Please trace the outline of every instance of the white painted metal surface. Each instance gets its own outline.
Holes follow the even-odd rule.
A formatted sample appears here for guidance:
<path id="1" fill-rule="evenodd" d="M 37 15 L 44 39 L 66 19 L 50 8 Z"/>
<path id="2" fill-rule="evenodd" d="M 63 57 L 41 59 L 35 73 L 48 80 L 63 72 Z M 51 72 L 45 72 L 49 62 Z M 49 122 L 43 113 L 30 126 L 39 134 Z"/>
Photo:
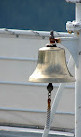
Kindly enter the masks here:
<path id="1" fill-rule="evenodd" d="M 43 130 L 41 129 L 35 129 L 31 128 L 33 129 L 29 128 L 23 128 L 13 127 L 9 127 L 5 126 L 7 127 L 1 126 L 0 127 L 0 136 L 3 137 L 15 137 L 13 136 L 18 137 L 32 137 L 30 136 L 35 137 L 41 137 L 43 132 Z M 61 131 L 55 131 L 51 130 L 50 132 L 50 136 L 54 137 L 58 136 L 59 137 L 67 136 L 65 137 L 74 137 L 74 135 L 75 134 Z"/>
<path id="2" fill-rule="evenodd" d="M 68 22 L 66 25 L 67 30 L 69 31 L 73 31 L 75 36 L 79 37 L 78 38 L 77 45 L 76 44 L 77 48 L 76 50 L 78 54 L 76 55 L 78 56 L 75 55 L 77 59 L 78 63 L 78 66 L 76 66 L 75 73 L 76 78 L 75 91 L 75 137 L 80 137 L 81 135 L 81 91 L 80 93 L 81 87 L 81 75 L 80 77 L 81 73 L 81 3 L 76 3 L 76 20 L 72 22 Z M 81 2 L 80 0 L 79 2 Z M 76 60 L 75 61 L 76 63 Z"/>
<path id="3" fill-rule="evenodd" d="M 76 72 L 76 83 L 75 88 L 76 86 L 75 91 L 75 110 L 76 114 L 75 117 L 76 115 L 75 120 L 75 127 L 76 131 L 75 134 L 76 132 L 76 137 L 80 137 L 81 135 L 81 91 L 80 93 L 81 89 L 81 74 L 80 76 L 81 72 L 81 55 L 78 56 L 79 65 L 76 69 L 75 74 Z M 80 52 L 81 50 L 81 32 L 78 33 L 80 33 L 79 36 L 79 43 L 78 48 Z"/>
<path id="4" fill-rule="evenodd" d="M 1 36 L 14 37 L 18 38 L 21 37 L 28 38 L 26 37 L 30 38 L 34 38 L 35 39 L 36 38 L 37 39 L 41 38 L 42 39 L 48 38 L 50 34 L 50 32 L 44 31 L 40 31 L 26 30 L 17 30 L 2 28 L 4 29 L 0 29 L 0 32 Z M 69 35 L 71 34 L 63 32 L 58 32 L 54 31 L 55 38 L 56 37 L 67 37 L 65 36 L 70 37 L 74 36 L 72 35 L 74 34 Z"/>
<path id="5" fill-rule="evenodd" d="M 76 22 L 81 23 L 81 4 L 80 3 L 76 3 Z"/>
<path id="6" fill-rule="evenodd" d="M 78 59 L 79 65 L 80 66 L 76 67 L 76 72 L 75 70 L 76 75 L 76 79 L 75 92 L 75 135 L 76 137 L 80 137 L 81 135 L 81 91 L 80 93 L 81 89 L 81 53 L 80 55 L 81 51 L 81 29 L 79 29 L 79 37 L 78 48 L 77 46 L 78 50 Z M 76 21 L 81 23 L 81 4 L 76 4 Z"/>

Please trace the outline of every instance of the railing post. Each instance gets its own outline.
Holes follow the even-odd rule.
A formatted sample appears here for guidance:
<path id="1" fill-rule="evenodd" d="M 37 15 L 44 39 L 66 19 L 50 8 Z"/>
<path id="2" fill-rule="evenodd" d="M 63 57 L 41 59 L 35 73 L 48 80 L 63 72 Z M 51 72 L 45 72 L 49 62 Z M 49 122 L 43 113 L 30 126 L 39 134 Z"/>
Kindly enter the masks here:
<path id="1" fill-rule="evenodd" d="M 78 60 L 79 64 L 78 62 L 78 67 L 75 68 L 75 75 L 76 79 L 75 88 L 75 137 L 81 137 L 81 31 L 78 33 L 80 33 L 79 36 L 79 45 L 77 45 L 79 49 L 78 48 L 79 51 Z"/>
<path id="2" fill-rule="evenodd" d="M 74 33 L 76 37 L 77 35 L 78 41 L 76 46 L 77 48 L 76 47 L 77 51 L 77 56 L 78 66 L 76 66 L 75 71 L 76 82 L 75 85 L 75 137 L 81 137 L 81 0 L 67 0 L 65 1 L 72 2 L 76 3 L 76 16 L 75 21 L 71 22 L 68 22 L 66 25 L 66 29 L 71 32 L 72 30 Z M 75 54 L 74 56 L 76 56 Z M 75 62 L 76 64 L 76 61 Z"/>
<path id="3" fill-rule="evenodd" d="M 76 81 L 75 86 L 75 137 L 81 137 L 81 27 L 80 30 L 78 30 L 79 37 L 78 35 L 79 38 L 77 47 L 78 49 L 78 67 L 76 67 L 75 72 Z M 80 28 L 81 26 L 81 3 L 76 3 L 76 22 L 80 23 Z"/>

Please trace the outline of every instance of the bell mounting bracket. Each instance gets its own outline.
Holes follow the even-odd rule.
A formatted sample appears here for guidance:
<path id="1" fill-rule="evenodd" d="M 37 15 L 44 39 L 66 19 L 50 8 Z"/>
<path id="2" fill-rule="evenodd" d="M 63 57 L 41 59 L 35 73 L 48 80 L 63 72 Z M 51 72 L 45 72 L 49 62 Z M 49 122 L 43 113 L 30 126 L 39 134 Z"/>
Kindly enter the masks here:
<path id="1" fill-rule="evenodd" d="M 59 38 L 55 38 L 54 35 L 53 31 L 50 31 L 50 37 L 49 38 L 50 44 L 45 45 L 48 47 L 57 47 L 56 44 L 56 43 L 60 43 L 60 39 Z"/>

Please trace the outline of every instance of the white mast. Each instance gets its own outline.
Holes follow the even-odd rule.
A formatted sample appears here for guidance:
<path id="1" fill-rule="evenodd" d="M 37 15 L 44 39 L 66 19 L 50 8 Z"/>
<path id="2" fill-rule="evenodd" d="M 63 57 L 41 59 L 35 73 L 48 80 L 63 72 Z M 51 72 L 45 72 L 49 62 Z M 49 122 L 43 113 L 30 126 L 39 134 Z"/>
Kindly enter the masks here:
<path id="1" fill-rule="evenodd" d="M 75 87 L 75 137 L 81 137 L 81 0 L 65 0 L 68 2 L 72 2 L 76 3 L 76 16 L 75 21 L 71 22 L 67 22 L 66 27 L 67 30 L 69 31 L 73 31 L 75 35 L 76 38 L 77 36 L 77 42 L 75 46 L 76 46 L 76 53 L 78 53 L 74 55 L 76 59 L 75 62 L 77 64 L 78 61 L 78 65 L 76 65 L 75 71 L 75 76 L 76 80 Z M 69 46 L 68 48 L 70 48 Z M 73 48 L 73 45 L 72 46 Z"/>

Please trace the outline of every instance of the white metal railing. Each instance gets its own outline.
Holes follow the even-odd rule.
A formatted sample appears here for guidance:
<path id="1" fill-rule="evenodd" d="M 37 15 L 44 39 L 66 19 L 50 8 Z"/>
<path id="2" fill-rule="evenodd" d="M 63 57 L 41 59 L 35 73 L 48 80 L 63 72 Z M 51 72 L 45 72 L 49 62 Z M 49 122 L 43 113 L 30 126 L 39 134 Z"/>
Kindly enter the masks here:
<path id="1" fill-rule="evenodd" d="M 17 57 L 1 57 L 0 55 L 0 60 L 14 60 L 18 61 L 16 60 L 21 61 L 35 61 L 33 62 L 37 61 L 37 59 L 29 58 Z"/>
<path id="2" fill-rule="evenodd" d="M 40 113 L 46 113 L 47 111 L 41 110 L 37 110 L 33 109 L 35 110 L 31 109 L 24 109 L 20 108 L 22 109 L 15 108 L 1 107 L 0 106 L 0 111 L 12 111 L 23 112 L 27 112 Z M 66 112 L 56 111 L 55 114 L 69 115 L 75 115 L 75 113 L 73 112 Z"/>
<path id="3" fill-rule="evenodd" d="M 47 85 L 48 84 L 42 83 L 31 83 L 25 82 L 21 82 L 7 81 L 0 81 L 0 84 L 4 84 L 17 85 L 30 86 L 42 86 L 46 87 Z M 76 87 L 73 85 L 65 85 L 64 87 L 66 88 L 73 89 Z M 57 88 L 59 87 L 59 84 L 55 84 L 54 87 Z"/>
<path id="4" fill-rule="evenodd" d="M 37 37 L 35 36 L 40 37 L 44 39 L 45 37 L 49 37 L 50 33 L 50 32 L 43 31 L 39 31 L 27 30 L 20 30 L 10 29 L 2 28 L 4 29 L 0 29 L 0 34 L 5 34 L 9 35 L 7 34 L 11 35 L 15 35 L 18 39 L 18 36 L 34 36 Z M 54 31 L 55 38 L 56 37 L 71 37 L 75 34 L 70 34 L 66 32 L 58 32 Z"/>

